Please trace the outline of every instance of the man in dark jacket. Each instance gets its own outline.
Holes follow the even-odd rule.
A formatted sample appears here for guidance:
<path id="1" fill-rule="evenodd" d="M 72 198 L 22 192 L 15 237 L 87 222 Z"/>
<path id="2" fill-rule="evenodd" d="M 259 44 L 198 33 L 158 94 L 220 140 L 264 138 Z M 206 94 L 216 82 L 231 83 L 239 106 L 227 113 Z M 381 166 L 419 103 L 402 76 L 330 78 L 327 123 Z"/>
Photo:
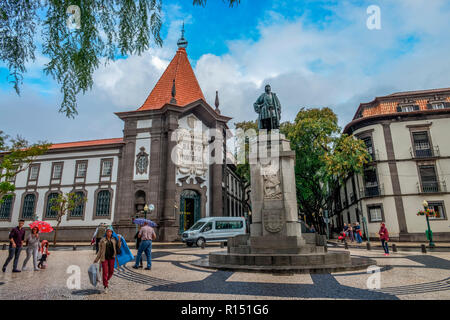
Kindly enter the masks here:
<path id="1" fill-rule="evenodd" d="M 3 266 L 2 271 L 5 272 L 8 264 L 14 257 L 13 268 L 13 272 L 22 272 L 17 269 L 19 258 L 22 248 L 25 237 L 25 231 L 23 228 L 24 220 L 19 220 L 19 225 L 11 230 L 9 237 L 10 244 L 9 249 L 9 254 Z"/>

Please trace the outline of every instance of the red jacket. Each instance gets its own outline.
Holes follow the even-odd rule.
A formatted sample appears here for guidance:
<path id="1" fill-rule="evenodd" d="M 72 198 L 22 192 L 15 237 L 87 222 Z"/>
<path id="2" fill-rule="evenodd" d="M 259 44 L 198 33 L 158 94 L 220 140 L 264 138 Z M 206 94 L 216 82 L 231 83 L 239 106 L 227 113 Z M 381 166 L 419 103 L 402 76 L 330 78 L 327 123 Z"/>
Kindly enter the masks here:
<path id="1" fill-rule="evenodd" d="M 381 226 L 379 231 L 380 239 L 381 240 L 389 241 L 389 234 L 387 228 L 385 226 Z"/>

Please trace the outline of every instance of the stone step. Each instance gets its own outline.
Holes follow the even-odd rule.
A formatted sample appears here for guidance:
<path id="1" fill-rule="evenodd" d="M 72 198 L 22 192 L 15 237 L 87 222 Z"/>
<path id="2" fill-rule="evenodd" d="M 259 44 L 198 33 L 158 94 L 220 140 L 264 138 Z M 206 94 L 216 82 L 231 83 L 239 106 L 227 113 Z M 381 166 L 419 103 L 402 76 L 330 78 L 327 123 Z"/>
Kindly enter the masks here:
<path id="1" fill-rule="evenodd" d="M 307 266 L 330 265 L 348 265 L 351 261 L 349 252 L 345 251 L 340 252 L 324 253 L 292 254 L 260 254 L 238 253 L 214 252 L 209 255 L 209 262 L 212 264 L 260 266 Z"/>

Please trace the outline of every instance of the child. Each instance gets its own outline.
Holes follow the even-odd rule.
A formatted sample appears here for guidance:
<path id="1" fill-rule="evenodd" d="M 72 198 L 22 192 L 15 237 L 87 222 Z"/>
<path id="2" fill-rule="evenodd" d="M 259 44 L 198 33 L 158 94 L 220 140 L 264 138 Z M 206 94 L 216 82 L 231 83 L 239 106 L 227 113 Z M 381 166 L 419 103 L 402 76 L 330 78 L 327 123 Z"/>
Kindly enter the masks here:
<path id="1" fill-rule="evenodd" d="M 49 244 L 47 240 L 43 240 L 41 244 L 41 250 L 42 256 L 38 265 L 39 268 L 44 269 L 46 268 L 47 264 L 45 263 L 47 259 L 47 256 L 50 255 L 48 248 Z"/>

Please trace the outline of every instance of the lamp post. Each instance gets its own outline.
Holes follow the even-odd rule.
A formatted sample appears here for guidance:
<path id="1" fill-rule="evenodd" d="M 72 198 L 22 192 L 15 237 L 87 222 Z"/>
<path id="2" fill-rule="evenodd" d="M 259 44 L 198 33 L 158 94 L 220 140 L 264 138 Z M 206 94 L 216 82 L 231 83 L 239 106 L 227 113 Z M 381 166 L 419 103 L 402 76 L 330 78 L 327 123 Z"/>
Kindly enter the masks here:
<path id="1" fill-rule="evenodd" d="M 429 246 L 430 248 L 435 246 L 435 245 L 432 238 L 432 231 L 430 227 L 429 218 L 427 212 L 428 207 L 428 203 L 425 199 L 422 204 L 424 208 L 426 219 L 427 225 L 428 231 L 427 229 L 427 234 L 429 242 Z"/>
<path id="2" fill-rule="evenodd" d="M 149 209 L 148 205 L 146 204 L 145 203 L 144 210 L 145 220 L 147 217 L 147 213 Z"/>
<path id="3" fill-rule="evenodd" d="M 367 226 L 367 221 L 365 216 L 363 215 L 362 217 L 363 225 L 367 240 L 368 243 L 370 243 L 370 239 Z"/>

